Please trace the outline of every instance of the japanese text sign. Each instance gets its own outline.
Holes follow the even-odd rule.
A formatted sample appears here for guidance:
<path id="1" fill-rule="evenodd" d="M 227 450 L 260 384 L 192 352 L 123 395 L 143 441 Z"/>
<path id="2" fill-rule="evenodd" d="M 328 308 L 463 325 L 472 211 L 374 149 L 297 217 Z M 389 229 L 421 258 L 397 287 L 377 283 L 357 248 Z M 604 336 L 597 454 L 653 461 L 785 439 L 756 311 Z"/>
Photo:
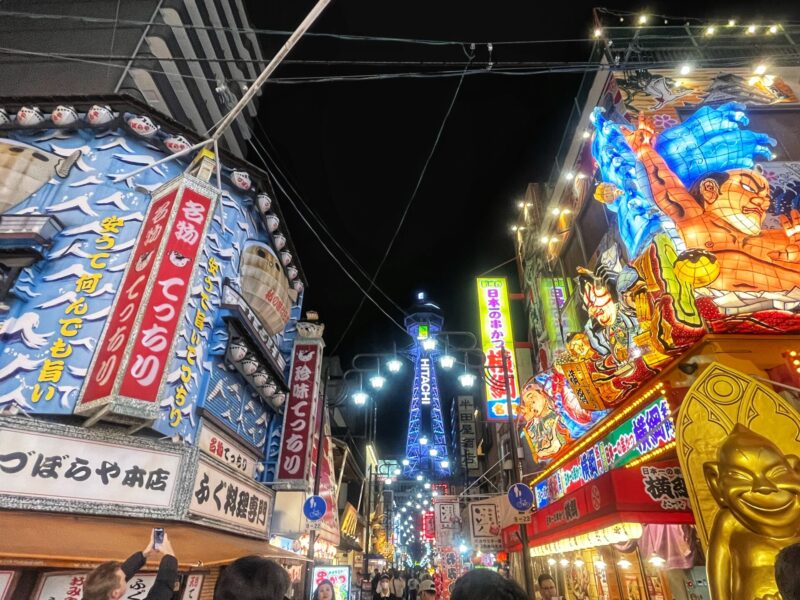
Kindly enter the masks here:
<path id="1" fill-rule="evenodd" d="M 349 566 L 320 565 L 313 567 L 313 584 L 310 591 L 310 597 L 314 597 L 314 592 L 323 581 L 330 581 L 334 589 L 334 593 L 333 600 L 348 600 L 350 596 L 350 584 L 351 574 Z"/>
<path id="2" fill-rule="evenodd" d="M 254 478 L 256 461 L 250 453 L 244 451 L 227 437 L 219 433 L 205 422 L 199 436 L 198 447 L 202 452 L 221 464 L 250 478 Z"/>
<path id="3" fill-rule="evenodd" d="M 31 506 L 43 510 L 78 510 L 74 504 L 86 507 L 81 512 L 103 512 L 102 505 L 127 506 L 134 511 L 157 508 L 168 509 L 174 505 L 178 491 L 178 480 L 183 460 L 180 454 L 89 439 L 83 439 L 39 431 L 27 431 L 0 425 L 0 506 L 14 506 L 10 496 L 24 497 Z"/>
<path id="4" fill-rule="evenodd" d="M 501 529 L 500 518 L 498 507 L 498 503 L 493 500 L 474 502 L 469 504 L 469 515 L 473 548 L 483 551 L 494 551 L 502 549 Z"/>
<path id="5" fill-rule="evenodd" d="M 662 396 L 622 423 L 579 455 L 567 462 L 546 479 L 537 483 L 535 487 L 537 508 L 541 508 L 615 468 L 623 466 L 631 461 L 667 444 L 675 440 L 675 432 L 668 402 Z"/>
<path id="6" fill-rule="evenodd" d="M 321 342 L 296 343 L 293 351 L 288 400 L 286 404 L 283 430 L 277 475 L 277 479 L 283 482 L 295 481 L 305 489 L 309 476 L 310 455 L 313 435 L 312 424 L 314 420 L 312 416 L 316 415 L 320 372 L 322 360 L 322 347 Z"/>
<path id="7" fill-rule="evenodd" d="M 88 572 L 74 572 L 68 573 L 56 572 L 54 573 L 44 573 L 39 584 L 38 592 L 32 597 L 36 600 L 82 600 L 84 583 Z M 127 582 L 127 588 L 119 600 L 142 600 L 146 598 L 156 579 L 156 574 L 137 574 Z"/>
<path id="8" fill-rule="evenodd" d="M 515 414 L 520 402 L 516 363 L 506 278 L 477 278 L 477 285 L 481 328 L 482 350 L 486 358 L 486 379 L 487 419 L 491 421 L 507 420 L 508 416 L 508 406 L 506 389 L 510 390 L 513 410 Z M 506 381 L 506 370 L 509 377 Z"/>
<path id="9" fill-rule="evenodd" d="M 180 321 L 215 198 L 181 185 L 178 189 L 165 190 L 164 195 L 154 198 L 149 209 L 96 354 L 92 361 L 77 413 L 89 413 L 105 403 L 126 405 L 111 411 L 135 417 L 146 418 L 158 415 L 160 390 L 171 355 L 177 329 Z"/>
<path id="10" fill-rule="evenodd" d="M 199 600 L 200 594 L 205 576 L 202 574 L 191 573 L 186 576 L 186 582 L 183 593 L 181 597 L 182 600 Z"/>
<path id="11" fill-rule="evenodd" d="M 456 496 L 438 496 L 433 498 L 433 505 L 436 546 L 451 546 L 456 543 L 462 529 L 462 523 L 459 500 Z"/>
<path id="12" fill-rule="evenodd" d="M 273 505 L 273 495 L 272 491 L 256 483 L 226 472 L 208 463 L 202 458 L 199 463 L 189 507 L 190 514 L 213 521 L 214 525 L 224 529 L 236 528 L 264 539 L 268 538 L 268 531 Z"/>

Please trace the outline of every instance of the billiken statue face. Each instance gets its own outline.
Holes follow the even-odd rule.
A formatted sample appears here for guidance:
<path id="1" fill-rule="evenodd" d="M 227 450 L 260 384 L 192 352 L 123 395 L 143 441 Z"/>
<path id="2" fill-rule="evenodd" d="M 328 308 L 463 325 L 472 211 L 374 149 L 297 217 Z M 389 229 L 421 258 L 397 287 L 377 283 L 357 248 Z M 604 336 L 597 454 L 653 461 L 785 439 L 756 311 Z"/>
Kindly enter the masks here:
<path id="1" fill-rule="evenodd" d="M 770 205 L 770 194 L 768 181 L 758 172 L 747 169 L 738 169 L 725 172 L 728 178 L 721 183 L 715 178 L 710 177 L 702 180 L 699 185 L 699 194 L 703 199 L 706 212 L 710 213 L 724 220 L 739 231 L 748 235 L 758 235 L 761 231 L 763 223 Z"/>
<path id="2" fill-rule="evenodd" d="M 718 451 L 718 461 L 704 464 L 704 474 L 710 490 L 717 503 L 724 509 L 728 509 L 735 518 L 748 529 L 760 535 L 779 539 L 796 536 L 800 530 L 800 458 L 794 455 L 786 455 L 769 440 L 738 423 Z"/>

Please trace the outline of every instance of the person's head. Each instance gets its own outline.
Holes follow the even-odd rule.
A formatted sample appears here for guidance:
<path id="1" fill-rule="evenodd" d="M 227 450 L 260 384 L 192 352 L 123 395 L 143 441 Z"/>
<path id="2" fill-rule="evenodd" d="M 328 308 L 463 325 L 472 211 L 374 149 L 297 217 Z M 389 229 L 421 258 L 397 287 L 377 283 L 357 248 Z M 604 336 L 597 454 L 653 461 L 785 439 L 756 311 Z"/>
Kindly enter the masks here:
<path id="1" fill-rule="evenodd" d="M 388 592 L 389 588 L 390 579 L 389 575 L 385 574 L 380 577 L 378 588 L 379 586 L 379 591 Z"/>
<path id="2" fill-rule="evenodd" d="M 123 596 L 127 588 L 125 576 L 118 561 L 109 561 L 101 564 L 86 576 L 84 583 L 83 599 L 88 600 L 117 600 Z"/>
<path id="3" fill-rule="evenodd" d="M 475 569 L 463 575 L 457 579 L 452 589 L 451 600 L 527 600 L 527 596 L 524 590 L 513 580 L 505 578 L 493 571 L 486 569 Z"/>
<path id="4" fill-rule="evenodd" d="M 418 594 L 419 600 L 435 600 L 436 595 L 436 591 L 434 582 L 430 580 L 426 580 L 421 583 L 419 587 Z"/>
<path id="5" fill-rule="evenodd" d="M 335 594 L 333 584 L 328 580 L 326 579 L 321 581 L 314 592 L 312 600 L 334 600 Z"/>
<path id="6" fill-rule="evenodd" d="M 283 600 L 290 586 L 290 580 L 287 572 L 275 561 L 258 556 L 246 556 L 237 560 L 223 570 L 217 583 L 214 593 L 214 600 Z"/>
<path id="7" fill-rule="evenodd" d="M 691 190 L 693 196 L 705 211 L 724 220 L 741 232 L 750 235 L 759 235 L 771 200 L 768 180 L 759 172 L 751 169 L 734 169 L 724 172 L 716 172 L 707 174 L 694 184 Z"/>
<path id="8" fill-rule="evenodd" d="M 796 543 L 782 549 L 778 554 L 775 565 L 775 578 L 777 586 L 783 600 L 800 600 L 800 578 L 798 578 L 798 571 L 800 571 L 800 543 Z"/>
<path id="9" fill-rule="evenodd" d="M 548 600 L 556 597 L 557 593 L 556 585 L 554 579 L 548 574 L 541 574 L 538 578 L 539 589 L 543 600 Z"/>

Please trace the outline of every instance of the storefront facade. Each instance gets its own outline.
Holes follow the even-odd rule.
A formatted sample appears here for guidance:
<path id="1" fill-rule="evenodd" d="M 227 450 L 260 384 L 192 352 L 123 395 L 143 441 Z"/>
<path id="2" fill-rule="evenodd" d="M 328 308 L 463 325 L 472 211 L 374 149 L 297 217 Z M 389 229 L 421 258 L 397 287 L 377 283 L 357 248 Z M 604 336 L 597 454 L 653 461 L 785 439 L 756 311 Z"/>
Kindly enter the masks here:
<path id="1" fill-rule="evenodd" d="M 307 560 L 269 545 L 280 464 L 286 402 L 292 400 L 290 372 L 294 360 L 307 364 L 308 352 L 299 357 L 294 349 L 302 343 L 317 348 L 321 364 L 321 342 L 312 324 L 299 323 L 303 290 L 302 273 L 264 174 L 246 163 L 208 152 L 159 165 L 153 163 L 190 146 L 196 134 L 127 99 L 109 106 L 84 99 L 38 107 L 10 102 L 3 113 L 0 236 L 0 261 L 5 268 L 0 334 L 0 506 L 5 540 L 0 551 L 0 598 L 81 597 L 82 576 L 101 561 L 123 559 L 146 546 L 152 527 L 165 527 L 181 565 L 182 598 L 210 598 L 220 567 L 245 554 L 269 555 L 304 571 Z M 131 598 L 152 584 L 152 571 L 131 582 Z M 321 421 L 312 419 L 306 433 L 311 454 L 311 432 Z M 319 389 L 319 369 L 308 374 Z"/>
<path id="2" fill-rule="evenodd" d="M 737 557 L 754 565 L 735 574 L 720 567 L 732 540 L 719 532 L 722 521 L 769 550 L 753 550 L 762 558 L 797 540 L 798 531 L 727 509 L 730 484 L 706 465 L 729 465 L 734 447 L 742 453 L 770 438 L 776 462 L 786 463 L 791 478 L 800 478 L 792 459 L 797 454 L 798 354 L 800 270 L 795 256 L 800 154 L 789 132 L 800 123 L 796 70 L 764 68 L 723 72 L 702 68 L 680 79 L 666 69 L 597 77 L 591 85 L 558 181 L 548 191 L 532 186 L 522 204 L 515 236 L 538 374 L 523 384 L 518 430 L 526 449 L 537 506 L 528 532 L 535 573 L 550 573 L 566 598 L 705 600 L 776 593 L 774 579 L 750 557 Z M 767 434 L 766 414 L 783 424 L 772 438 Z M 504 539 L 508 550 L 523 551 L 509 529 Z M 633 510 L 625 503 L 635 497 L 646 503 Z"/>

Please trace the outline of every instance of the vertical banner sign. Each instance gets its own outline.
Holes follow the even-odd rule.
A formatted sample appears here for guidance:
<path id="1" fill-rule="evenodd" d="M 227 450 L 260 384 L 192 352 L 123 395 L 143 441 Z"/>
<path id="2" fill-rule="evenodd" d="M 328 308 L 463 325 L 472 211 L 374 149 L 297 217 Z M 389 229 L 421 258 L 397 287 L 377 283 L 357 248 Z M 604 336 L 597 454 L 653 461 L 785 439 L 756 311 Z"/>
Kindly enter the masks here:
<path id="1" fill-rule="evenodd" d="M 437 547 L 443 547 L 455 545 L 460 535 L 462 527 L 462 522 L 459 501 L 456 496 L 438 496 L 433 498 L 434 525 L 435 527 L 435 543 Z"/>
<path id="2" fill-rule="evenodd" d="M 435 515 L 434 511 L 430 510 L 426 511 L 422 514 L 422 528 L 423 538 L 430 541 L 435 539 Z"/>
<path id="3" fill-rule="evenodd" d="M 494 552 L 502 549 L 501 526 L 498 504 L 494 499 L 484 501 L 469 503 L 469 510 L 470 528 L 473 548 L 485 552 Z"/>
<path id="4" fill-rule="evenodd" d="M 480 469 L 477 453 L 476 442 L 476 432 L 474 410 L 475 412 L 473 396 L 457 396 L 457 414 L 461 464 L 464 472 L 469 477 L 473 477 L 479 475 Z"/>
<path id="5" fill-rule="evenodd" d="M 508 373 L 508 387 L 510 391 L 513 408 L 515 415 L 520 402 L 516 363 L 506 278 L 477 278 L 477 285 L 481 328 L 482 350 L 486 357 L 486 385 L 487 419 L 491 421 L 507 420 L 508 407 L 506 395 L 506 383 L 503 366 L 505 360 Z"/>
<path id="6" fill-rule="evenodd" d="M 312 429 L 319 393 L 319 383 L 322 360 L 322 340 L 296 342 L 294 347 L 289 385 L 289 396 L 285 408 L 283 429 L 276 481 L 283 486 L 306 490 L 308 479 L 313 475 L 310 471 L 312 440 L 314 433 Z"/>
<path id="7" fill-rule="evenodd" d="M 112 404 L 111 412 L 142 419 L 157 418 L 160 409 L 159 394 L 175 340 L 175 332 L 182 317 L 189 287 L 196 269 L 199 252 L 217 197 L 210 186 L 204 193 L 195 190 L 203 188 L 192 183 L 196 180 L 185 177 L 177 183 L 156 193 L 151 203 L 96 353 L 91 363 L 76 413 L 90 413 L 107 404 Z M 197 356 L 186 359 L 203 360 Z"/>

